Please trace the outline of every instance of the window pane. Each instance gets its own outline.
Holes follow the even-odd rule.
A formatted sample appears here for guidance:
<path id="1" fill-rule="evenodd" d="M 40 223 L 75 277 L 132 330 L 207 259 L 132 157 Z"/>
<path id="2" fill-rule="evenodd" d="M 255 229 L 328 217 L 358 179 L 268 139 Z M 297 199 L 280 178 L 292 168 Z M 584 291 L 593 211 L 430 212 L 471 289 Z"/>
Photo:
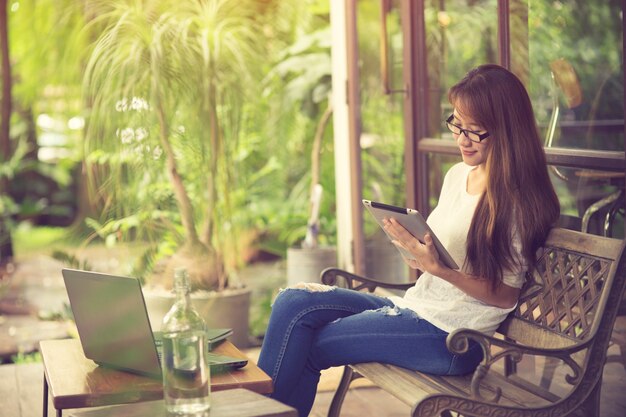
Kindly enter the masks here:
<path id="1" fill-rule="evenodd" d="M 513 70 L 527 76 L 534 109 L 546 147 L 624 151 L 624 97 L 622 2 L 615 0 L 530 0 L 523 7 L 518 7 L 511 21 L 516 22 L 527 20 L 527 30 L 513 30 L 512 55 L 524 56 L 524 50 L 528 51 L 528 61 L 518 60 Z M 594 171 L 580 168 L 566 168 L 551 167 L 553 182 L 558 191 L 563 213 L 563 225 L 592 233 L 623 236 L 624 228 L 620 213 L 624 212 L 624 173 Z M 524 37 L 529 44 L 524 45 Z"/>
<path id="2" fill-rule="evenodd" d="M 404 166 L 404 146 L 403 92 L 385 94 L 381 56 L 381 40 L 387 43 L 387 55 L 386 68 L 389 76 L 387 86 L 391 90 L 403 90 L 403 41 L 400 10 L 400 0 L 390 1 L 385 20 L 388 33 L 383 34 L 381 20 L 381 2 L 377 0 L 362 0 L 357 3 L 357 31 L 358 35 L 361 114 L 361 148 L 363 188 L 362 193 L 365 199 L 401 206 L 405 205 L 406 180 Z M 408 270 L 404 265 L 398 251 L 390 242 L 381 229 L 367 212 L 363 212 L 364 223 L 366 271 L 368 275 L 379 277 L 392 277 L 398 282 L 405 281 L 408 276 Z"/>
<path id="3" fill-rule="evenodd" d="M 622 2 L 614 0 L 561 0 L 557 1 L 529 0 L 528 5 L 528 55 L 531 97 L 539 124 L 548 146 L 585 149 L 624 150 L 624 136 L 623 117 L 624 111 L 622 39 Z"/>
<path id="4" fill-rule="evenodd" d="M 428 137 L 453 141 L 452 133 L 445 127 L 444 120 L 453 110 L 447 99 L 448 88 L 457 82 L 471 69 L 481 64 L 498 62 L 497 34 L 498 30 L 497 0 L 427 0 L 425 10 L 426 36 L 428 60 L 428 89 L 429 93 L 428 116 Z M 459 162 L 461 158 L 431 155 L 429 159 L 429 206 L 433 208 L 439 195 L 443 175 L 453 162 Z"/>
<path id="5" fill-rule="evenodd" d="M 552 181 L 557 193 L 561 206 L 561 226 L 590 233 L 620 238 L 624 238 L 624 178 L 622 172 L 610 172 L 550 166 Z"/>
<path id="6" fill-rule="evenodd" d="M 473 67 L 486 63 L 496 63 L 498 59 L 497 36 L 498 21 L 497 12 L 497 0 L 427 0 L 425 9 L 426 33 L 428 60 L 429 105 L 428 137 L 439 137 L 443 134 L 447 138 L 451 138 L 442 122 L 444 115 L 450 114 L 452 110 L 447 98 L 447 92 L 450 86 L 457 82 Z"/>
<path id="7" fill-rule="evenodd" d="M 363 181 L 363 194 L 365 199 L 385 201 L 390 204 L 403 205 L 405 200 L 403 101 L 403 94 L 385 94 L 381 74 L 381 51 L 380 46 L 383 35 L 381 29 L 381 9 L 379 0 L 363 0 L 358 2 L 357 17 L 357 25 L 359 45 L 359 63 L 361 114 L 361 137 Z M 386 18 L 387 32 L 388 67 L 390 76 L 390 85 L 392 89 L 402 85 L 402 57 L 403 51 L 399 4 L 398 0 L 392 2 Z"/>

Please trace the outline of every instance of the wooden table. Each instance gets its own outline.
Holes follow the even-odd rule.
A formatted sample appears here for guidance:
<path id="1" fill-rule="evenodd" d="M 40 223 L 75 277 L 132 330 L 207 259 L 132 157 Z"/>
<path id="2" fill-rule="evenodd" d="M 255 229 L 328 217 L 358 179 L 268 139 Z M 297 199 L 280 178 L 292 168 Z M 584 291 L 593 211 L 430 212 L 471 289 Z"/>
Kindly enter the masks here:
<path id="1" fill-rule="evenodd" d="M 211 400 L 210 417 L 298 417 L 295 409 L 270 398 L 245 389 L 234 389 L 211 394 Z M 84 411 L 76 411 L 70 412 L 69 417 L 164 417 L 168 416 L 163 400 L 158 400 L 131 404 L 119 405 Z"/>
<path id="2" fill-rule="evenodd" d="M 163 399 L 162 379 L 156 379 L 99 366 L 85 357 L 79 340 L 75 339 L 40 341 L 40 350 L 44 367 L 43 416 L 47 417 L 48 396 L 49 392 L 58 417 L 62 416 L 62 409 L 89 407 L 129 403 Z M 238 388 L 245 388 L 263 394 L 271 393 L 273 388 L 271 378 L 253 363 L 249 362 L 246 366 L 238 370 L 211 376 L 211 391 L 217 391 Z M 225 341 L 213 350 L 216 353 L 237 357 L 246 357 L 231 342 Z"/>

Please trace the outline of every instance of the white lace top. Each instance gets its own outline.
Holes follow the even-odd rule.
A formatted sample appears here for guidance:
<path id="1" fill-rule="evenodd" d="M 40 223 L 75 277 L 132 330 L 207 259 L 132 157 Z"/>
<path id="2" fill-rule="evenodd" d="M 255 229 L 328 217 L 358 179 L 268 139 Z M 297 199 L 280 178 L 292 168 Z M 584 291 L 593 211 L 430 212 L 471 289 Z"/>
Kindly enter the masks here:
<path id="1" fill-rule="evenodd" d="M 403 297 L 389 297 L 398 307 L 411 309 L 424 319 L 443 330 L 449 332 L 459 328 L 467 328 L 477 330 L 491 335 L 512 309 L 504 309 L 488 305 L 468 295 L 453 285 L 429 273 L 423 273 L 414 286 L 407 291 Z M 472 195 L 467 193 L 467 178 L 473 167 L 460 163 L 453 166 L 445 176 L 438 205 L 428 217 L 427 222 L 457 264 L 463 268 L 466 255 L 466 240 L 473 214 L 481 195 Z M 503 271 L 503 282 L 511 287 L 522 288 L 526 272 L 521 268 L 517 271 Z M 521 244 L 514 241 L 514 247 L 519 251 Z M 521 253 L 517 257 L 521 259 Z"/>

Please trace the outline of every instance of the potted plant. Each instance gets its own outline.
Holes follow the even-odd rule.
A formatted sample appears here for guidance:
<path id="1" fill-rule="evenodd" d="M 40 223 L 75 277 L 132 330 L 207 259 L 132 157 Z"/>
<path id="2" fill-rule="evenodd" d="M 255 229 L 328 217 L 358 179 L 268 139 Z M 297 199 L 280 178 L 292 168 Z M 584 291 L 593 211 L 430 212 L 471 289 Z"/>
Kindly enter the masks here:
<path id="1" fill-rule="evenodd" d="M 235 328 L 234 342 L 240 346 L 247 344 L 249 290 L 238 288 L 230 273 L 236 264 L 236 252 L 233 248 L 237 233 L 230 204 L 230 193 L 235 175 L 233 156 L 236 151 L 238 129 L 243 103 L 254 91 L 258 69 L 263 58 L 259 15 L 264 2 L 229 0 L 204 0 L 181 2 L 158 0 L 147 2 L 111 2 L 102 0 L 91 5 L 95 17 L 92 28 L 103 28 L 94 44 L 85 73 L 87 100 L 91 107 L 87 127 L 86 142 L 93 168 L 90 172 L 100 186 L 97 190 L 110 219 L 95 226 L 109 238 L 116 239 L 122 231 L 153 241 L 150 254 L 167 254 L 165 262 L 158 264 L 149 280 L 150 284 L 170 288 L 174 267 L 185 266 L 188 271 L 195 291 L 192 300 L 201 294 L 213 308 L 204 316 L 209 326 Z M 171 306 L 172 300 L 146 297 L 152 325 L 159 325 L 163 313 Z M 236 315 L 242 318 L 239 327 L 233 320 Z"/>
<path id="2" fill-rule="evenodd" d="M 311 155 L 311 179 L 309 209 L 309 213 L 305 236 L 300 246 L 289 247 L 287 251 L 287 284 L 291 285 L 301 282 L 320 282 L 320 274 L 325 268 L 336 266 L 337 262 L 336 246 L 332 245 L 320 246 L 319 241 L 320 221 L 319 217 L 323 188 L 320 182 L 320 151 L 324 132 L 332 114 L 332 107 L 329 100 L 328 105 L 317 126 L 314 138 Z"/>

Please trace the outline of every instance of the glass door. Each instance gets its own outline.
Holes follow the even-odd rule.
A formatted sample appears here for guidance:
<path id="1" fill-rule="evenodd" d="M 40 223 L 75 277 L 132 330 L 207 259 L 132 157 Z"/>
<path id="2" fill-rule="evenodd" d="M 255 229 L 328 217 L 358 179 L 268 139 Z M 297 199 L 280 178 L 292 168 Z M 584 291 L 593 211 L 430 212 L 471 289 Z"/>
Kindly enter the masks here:
<path id="1" fill-rule="evenodd" d="M 447 89 L 472 68 L 482 63 L 497 63 L 511 69 L 524 82 L 530 93 L 552 176 L 562 207 L 561 226 L 607 236 L 624 237 L 625 186 L 624 135 L 624 43 L 623 0 L 350 0 L 348 10 L 355 22 L 355 63 L 360 104 L 355 112 L 362 166 L 362 197 L 399 205 L 414 206 L 427 216 L 437 201 L 443 176 L 449 167 L 460 160 L 459 150 L 442 122 L 452 110 L 447 99 Z M 380 232 L 365 212 L 361 229 L 366 240 L 376 239 Z M 367 259 L 365 251 L 357 241 L 354 252 Z"/>
<path id="2" fill-rule="evenodd" d="M 401 6 L 401 0 L 359 0 L 356 4 L 356 22 L 358 45 L 358 66 L 360 105 L 360 152 L 362 168 L 362 195 L 364 199 L 400 206 L 406 206 L 405 146 L 404 115 L 403 105 L 405 93 L 403 74 L 403 40 Z M 408 272 L 397 250 L 389 241 L 382 230 L 368 213 L 363 212 L 365 274 L 379 278 L 394 277 L 394 282 L 403 281 L 408 277 Z"/>

